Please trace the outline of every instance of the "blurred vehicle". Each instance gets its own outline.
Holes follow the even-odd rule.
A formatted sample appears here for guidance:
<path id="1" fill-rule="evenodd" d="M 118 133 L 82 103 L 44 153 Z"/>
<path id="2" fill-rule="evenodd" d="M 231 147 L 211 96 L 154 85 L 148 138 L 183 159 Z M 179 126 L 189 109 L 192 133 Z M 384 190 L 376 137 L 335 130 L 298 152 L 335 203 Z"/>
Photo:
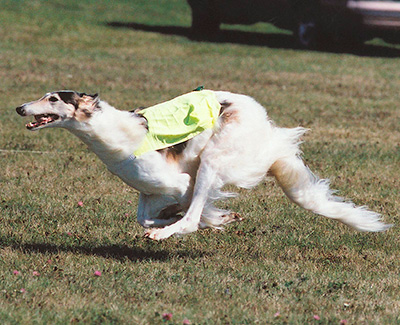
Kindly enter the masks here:
<path id="1" fill-rule="evenodd" d="M 258 22 L 268 22 L 280 28 L 292 30 L 299 45 L 303 47 L 313 47 L 325 43 L 340 42 L 356 45 L 378 36 L 389 42 L 400 42 L 400 0 L 377 0 L 373 1 L 367 0 L 362 1 L 358 0 L 187 0 L 192 10 L 192 34 L 195 39 L 210 39 L 217 35 L 221 24 L 252 24 Z"/>

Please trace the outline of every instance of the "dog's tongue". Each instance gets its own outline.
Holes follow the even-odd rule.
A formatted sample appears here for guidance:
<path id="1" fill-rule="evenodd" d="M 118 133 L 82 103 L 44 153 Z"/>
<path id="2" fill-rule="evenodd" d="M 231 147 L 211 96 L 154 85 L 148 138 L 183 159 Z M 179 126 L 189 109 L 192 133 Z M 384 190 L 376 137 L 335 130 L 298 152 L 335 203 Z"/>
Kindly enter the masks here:
<path id="1" fill-rule="evenodd" d="M 40 117 L 35 117 L 38 123 L 41 124 L 45 124 L 49 122 L 53 121 L 53 118 L 49 116 L 38 116 Z"/>

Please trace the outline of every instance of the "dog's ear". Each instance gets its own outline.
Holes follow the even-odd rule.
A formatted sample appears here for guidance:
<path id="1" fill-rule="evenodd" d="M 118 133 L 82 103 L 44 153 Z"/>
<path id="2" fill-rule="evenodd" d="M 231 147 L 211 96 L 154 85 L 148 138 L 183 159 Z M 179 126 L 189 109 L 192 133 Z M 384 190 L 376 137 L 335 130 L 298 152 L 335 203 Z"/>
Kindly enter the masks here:
<path id="1" fill-rule="evenodd" d="M 79 93 L 80 98 L 87 102 L 91 100 L 93 102 L 94 106 L 98 106 L 97 105 L 100 100 L 98 93 L 92 94 L 94 95 L 87 94 L 83 92 L 84 93 Z"/>
<path id="2" fill-rule="evenodd" d="M 98 93 L 93 94 L 95 95 L 90 95 L 90 97 L 92 97 L 94 105 L 96 106 L 94 107 L 97 107 L 99 102 L 100 102 L 100 98 L 98 94 Z"/>
<path id="3" fill-rule="evenodd" d="M 98 95 L 98 94 L 93 95 L 89 95 L 85 93 L 79 93 L 78 103 L 76 109 L 75 114 L 75 118 L 79 121 L 83 121 L 87 119 L 92 115 L 95 110 L 99 108 L 98 103 L 99 105 L 100 99 Z"/>
<path id="4" fill-rule="evenodd" d="M 96 93 L 93 95 L 88 94 L 84 92 L 80 93 L 77 94 L 81 97 L 88 96 L 89 96 L 93 98 L 94 99 L 98 97 L 98 93 Z"/>

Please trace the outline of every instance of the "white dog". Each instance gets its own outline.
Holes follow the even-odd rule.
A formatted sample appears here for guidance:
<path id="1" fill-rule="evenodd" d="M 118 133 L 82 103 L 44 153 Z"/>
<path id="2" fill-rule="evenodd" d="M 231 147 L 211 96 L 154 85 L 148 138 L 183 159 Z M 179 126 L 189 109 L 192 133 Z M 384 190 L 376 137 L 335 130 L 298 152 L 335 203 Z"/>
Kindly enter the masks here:
<path id="1" fill-rule="evenodd" d="M 186 135 L 176 144 L 169 144 L 168 139 L 159 148 L 143 145 L 158 122 L 172 134 L 179 133 L 163 122 L 172 116 L 161 116 L 155 123 L 145 115 L 153 108 L 131 112 L 118 110 L 103 101 L 97 95 L 88 95 L 71 91 L 50 92 L 38 100 L 24 104 L 16 109 L 21 116 L 34 116 L 36 121 L 26 125 L 29 130 L 57 127 L 65 128 L 80 138 L 107 166 L 110 171 L 121 178 L 126 184 L 140 191 L 139 205 L 137 214 L 138 222 L 147 229 L 146 236 L 156 240 L 165 239 L 174 234 L 187 234 L 195 231 L 200 227 L 220 227 L 224 224 L 240 219 L 237 214 L 216 208 L 212 202 L 232 194 L 220 191 L 224 185 L 231 184 L 245 188 L 251 188 L 260 182 L 267 174 L 273 175 L 287 196 L 298 205 L 323 216 L 337 220 L 360 231 L 384 231 L 392 226 L 380 222 L 380 215 L 333 195 L 327 180 L 319 180 L 304 164 L 300 157 L 299 140 L 306 130 L 299 127 L 293 129 L 276 127 L 268 118 L 264 108 L 249 96 L 217 91 L 203 90 L 199 92 L 205 99 L 199 100 L 211 102 L 210 107 L 218 103 L 217 111 L 211 112 L 206 126 Z M 178 102 L 186 101 L 190 111 L 196 110 L 197 103 L 191 103 L 191 94 L 178 97 Z M 165 114 L 157 105 L 153 118 Z M 195 118 L 188 115 L 184 122 L 190 126 Z M 175 113 L 179 115 L 180 109 L 175 107 Z"/>

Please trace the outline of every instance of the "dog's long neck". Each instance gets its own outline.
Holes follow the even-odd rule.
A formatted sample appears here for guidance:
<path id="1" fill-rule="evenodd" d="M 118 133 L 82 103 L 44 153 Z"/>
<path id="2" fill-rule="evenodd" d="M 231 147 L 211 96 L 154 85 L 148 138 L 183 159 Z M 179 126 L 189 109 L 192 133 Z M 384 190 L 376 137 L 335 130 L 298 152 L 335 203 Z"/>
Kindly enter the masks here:
<path id="1" fill-rule="evenodd" d="M 140 117 L 128 111 L 121 111 L 116 109 L 105 102 L 101 101 L 98 106 L 98 109 L 89 117 L 84 121 L 74 124 L 69 130 L 83 141 L 106 165 L 110 166 L 126 159 L 139 147 L 147 132 L 145 121 Z"/>

